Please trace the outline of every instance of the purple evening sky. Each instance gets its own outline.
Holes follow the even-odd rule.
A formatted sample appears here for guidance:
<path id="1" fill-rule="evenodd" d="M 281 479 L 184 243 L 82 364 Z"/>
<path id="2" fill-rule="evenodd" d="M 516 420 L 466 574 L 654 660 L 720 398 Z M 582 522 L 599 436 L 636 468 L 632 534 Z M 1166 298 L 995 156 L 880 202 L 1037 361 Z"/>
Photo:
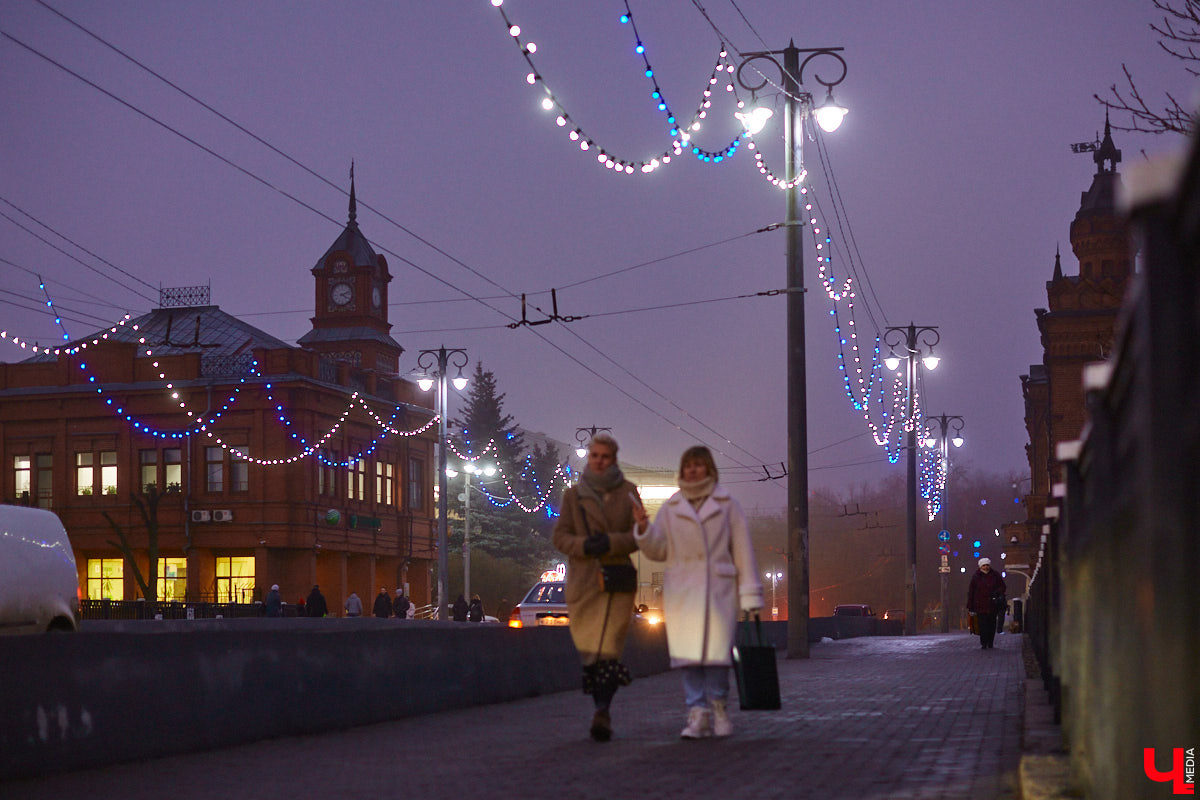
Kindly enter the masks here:
<path id="1" fill-rule="evenodd" d="M 754 293 L 784 286 L 783 231 L 745 235 L 784 218 L 783 193 L 759 176 L 748 148 L 720 165 L 683 157 L 651 175 L 617 176 L 569 140 L 525 78 L 528 69 L 489 0 L 430 2 L 50 2 L 55 8 L 338 186 L 333 188 L 143 71 L 34 0 L 0 0 L 1 212 L 93 266 L 90 270 L 0 217 L 0 328 L 48 344 L 60 334 L 50 315 L 37 309 L 39 272 L 75 336 L 151 307 L 155 292 L 42 229 L 13 206 L 153 287 L 211 283 L 214 303 L 289 342 L 306 333 L 313 307 L 312 266 L 345 225 L 349 161 L 355 160 L 360 227 L 392 265 L 391 318 L 407 371 L 422 347 L 462 347 L 496 374 L 510 411 L 522 425 L 572 443 L 578 426 L 612 426 L 629 463 L 670 467 L 695 436 L 722 450 L 723 476 L 747 506 L 776 510 L 786 503 L 785 486 L 751 481 L 757 466 L 785 461 L 785 301 L 780 295 L 613 315 L 529 330 L 503 327 L 520 313 L 516 296 L 559 288 L 560 315 L 588 315 Z M 967 445 L 955 455 L 980 468 L 1025 470 L 1020 374 L 1041 357 L 1034 319 L 1060 243 L 1067 273 L 1078 272 L 1067 231 L 1095 165 L 1068 145 L 1094 139 L 1105 118 L 1092 93 L 1106 93 L 1126 62 L 1156 98 L 1163 88 L 1190 102 L 1191 80 L 1156 44 L 1150 0 L 993 3 L 729 0 L 690 2 L 630 0 L 638 28 L 667 99 L 680 116 L 691 114 L 718 54 L 721 30 L 731 51 L 842 45 L 849 72 L 836 97 L 852 109 L 840 131 L 824 138 L 855 246 L 846 247 L 814 143 L 805 145 L 813 190 L 835 237 L 835 273 L 845 276 L 848 249 L 875 292 L 860 302 L 859 326 L 870 335 L 869 305 L 878 324 L 940 325 L 942 366 L 926 380 L 928 409 L 965 416 Z M 504 9 L 538 47 L 535 63 L 575 120 L 609 152 L 629 161 L 652 157 L 670 145 L 619 1 L 507 0 Z M 894 473 L 842 389 L 829 310 L 808 240 L 805 262 L 811 485 L 838 488 Z M 729 96 L 719 90 L 697 142 L 716 150 L 738 133 Z M 1183 142 L 1117 132 L 1126 164 Z M 784 168 L 779 118 L 757 138 L 770 167 Z M 579 280 L 735 237 L 731 242 L 588 283 Z M 140 114 L 7 38 L 12 36 L 135 107 Z M 366 206 L 378 210 L 479 274 L 425 245 Z M 0 340 L 0 360 L 16 361 L 27 353 Z M 156 123 L 151 117 L 234 163 L 242 172 Z"/>

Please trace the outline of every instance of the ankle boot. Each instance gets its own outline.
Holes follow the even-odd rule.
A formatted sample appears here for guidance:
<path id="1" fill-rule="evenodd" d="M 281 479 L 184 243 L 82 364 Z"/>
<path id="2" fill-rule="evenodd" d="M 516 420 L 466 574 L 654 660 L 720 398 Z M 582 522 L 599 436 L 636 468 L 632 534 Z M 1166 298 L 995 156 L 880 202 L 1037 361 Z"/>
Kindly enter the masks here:
<path id="1" fill-rule="evenodd" d="M 713 734 L 718 737 L 725 737 L 731 735 L 733 731 L 733 726 L 726 709 L 726 701 L 723 699 L 715 699 L 711 702 L 713 717 Z"/>
<path id="2" fill-rule="evenodd" d="M 681 738 L 690 739 L 706 738 L 712 735 L 712 714 L 709 709 L 701 707 L 691 707 L 689 711 L 686 727 L 681 731 Z"/>
<path id="3" fill-rule="evenodd" d="M 596 709 L 593 718 L 590 730 L 590 734 L 593 739 L 598 742 L 605 742 L 610 741 L 612 733 L 610 712 L 606 709 Z"/>

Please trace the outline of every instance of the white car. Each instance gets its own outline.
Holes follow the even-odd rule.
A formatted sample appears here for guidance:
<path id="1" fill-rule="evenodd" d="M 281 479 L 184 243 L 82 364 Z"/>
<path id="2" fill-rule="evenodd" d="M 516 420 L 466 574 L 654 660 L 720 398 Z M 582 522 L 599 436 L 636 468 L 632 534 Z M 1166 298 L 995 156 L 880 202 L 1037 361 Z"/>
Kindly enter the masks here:
<path id="1" fill-rule="evenodd" d="M 58 516 L 47 510 L 22 506 L 0 505 L 0 634 L 36 633 L 58 631 L 77 631 L 79 627 L 79 586 L 75 559 L 67 533 Z"/>
<path id="2" fill-rule="evenodd" d="M 564 595 L 566 583 L 561 580 L 540 580 L 513 610 L 508 622 L 509 627 L 516 628 L 549 625 L 565 626 L 569 624 L 569 615 Z"/>

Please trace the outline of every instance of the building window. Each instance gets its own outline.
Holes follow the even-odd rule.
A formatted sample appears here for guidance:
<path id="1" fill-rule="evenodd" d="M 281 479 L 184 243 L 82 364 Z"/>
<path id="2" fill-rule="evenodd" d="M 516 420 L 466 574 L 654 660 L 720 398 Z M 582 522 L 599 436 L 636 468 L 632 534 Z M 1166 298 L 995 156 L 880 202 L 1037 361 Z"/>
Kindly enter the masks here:
<path id="1" fill-rule="evenodd" d="M 96 600 L 106 599 L 113 600 L 124 600 L 123 570 L 124 562 L 123 558 L 104 558 L 102 559 L 87 559 L 87 599 Z"/>
<path id="2" fill-rule="evenodd" d="M 235 492 L 248 492 L 248 460 L 249 454 L 246 448 L 239 446 L 237 453 L 230 451 L 230 489 Z"/>
<path id="3" fill-rule="evenodd" d="M 366 465 L 364 460 L 358 459 L 349 463 L 348 470 L 348 478 L 347 495 L 349 500 L 366 500 L 365 488 L 366 484 Z"/>
<path id="4" fill-rule="evenodd" d="M 224 488 L 224 450 L 219 447 L 205 447 L 206 467 L 206 491 L 211 492 L 221 492 Z"/>
<path id="5" fill-rule="evenodd" d="M 394 480 L 394 465 L 390 463 L 376 462 L 376 499 L 378 503 L 389 506 L 394 504 L 393 494 Z"/>
<path id="6" fill-rule="evenodd" d="M 90 452 L 77 452 L 75 456 L 76 466 L 76 494 L 82 496 L 89 496 L 93 494 L 94 488 L 94 454 Z"/>
<path id="7" fill-rule="evenodd" d="M 143 493 L 148 493 L 153 489 L 157 491 L 158 487 L 158 452 L 154 450 L 139 450 L 140 479 L 139 477 L 140 489 Z"/>
<path id="8" fill-rule="evenodd" d="M 424 506 L 424 463 L 422 459 L 410 457 L 408 466 L 406 507 L 412 510 L 422 510 Z"/>
<path id="9" fill-rule="evenodd" d="M 330 450 L 322 450 L 318 458 L 318 494 L 336 496 L 336 472 L 334 464 L 337 460 L 337 454 Z"/>
<path id="10" fill-rule="evenodd" d="M 118 472 L 117 467 L 117 453 L 114 451 L 105 451 L 100 453 L 100 473 L 102 493 L 106 495 L 116 495 L 118 492 L 117 477 Z"/>
<path id="11" fill-rule="evenodd" d="M 36 481 L 37 505 L 44 509 L 50 509 L 52 505 L 52 456 L 48 454 L 36 454 L 35 459 L 36 473 L 35 477 Z"/>
<path id="12" fill-rule="evenodd" d="M 216 603 L 248 603 L 253 601 L 255 561 L 254 556 L 232 556 L 216 558 Z"/>
<path id="13" fill-rule="evenodd" d="M 159 574 L 157 591 L 158 599 L 162 601 L 180 602 L 185 601 L 187 568 L 186 558 L 174 557 L 159 558 Z"/>
<path id="14" fill-rule="evenodd" d="M 165 489 L 168 493 L 181 491 L 182 487 L 181 448 L 168 448 L 163 450 Z"/>
<path id="15" fill-rule="evenodd" d="M 19 501 L 28 504 L 31 490 L 31 460 L 29 456 L 14 456 L 14 486 L 15 498 Z"/>

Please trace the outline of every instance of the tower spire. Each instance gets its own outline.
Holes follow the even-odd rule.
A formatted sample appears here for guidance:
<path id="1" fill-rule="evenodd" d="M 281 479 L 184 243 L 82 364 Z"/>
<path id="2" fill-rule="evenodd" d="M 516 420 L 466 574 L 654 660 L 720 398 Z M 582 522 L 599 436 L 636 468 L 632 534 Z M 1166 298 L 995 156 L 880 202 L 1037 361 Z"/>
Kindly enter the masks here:
<path id="1" fill-rule="evenodd" d="M 1054 271 L 1052 280 L 1057 281 L 1063 279 L 1063 274 L 1061 265 L 1060 248 L 1056 242 L 1056 251 Z"/>
<path id="2" fill-rule="evenodd" d="M 356 227 L 356 201 L 354 175 L 354 161 L 352 160 L 350 171 L 350 180 L 351 184 L 349 202 L 349 209 L 348 226 L 352 226 Z"/>

